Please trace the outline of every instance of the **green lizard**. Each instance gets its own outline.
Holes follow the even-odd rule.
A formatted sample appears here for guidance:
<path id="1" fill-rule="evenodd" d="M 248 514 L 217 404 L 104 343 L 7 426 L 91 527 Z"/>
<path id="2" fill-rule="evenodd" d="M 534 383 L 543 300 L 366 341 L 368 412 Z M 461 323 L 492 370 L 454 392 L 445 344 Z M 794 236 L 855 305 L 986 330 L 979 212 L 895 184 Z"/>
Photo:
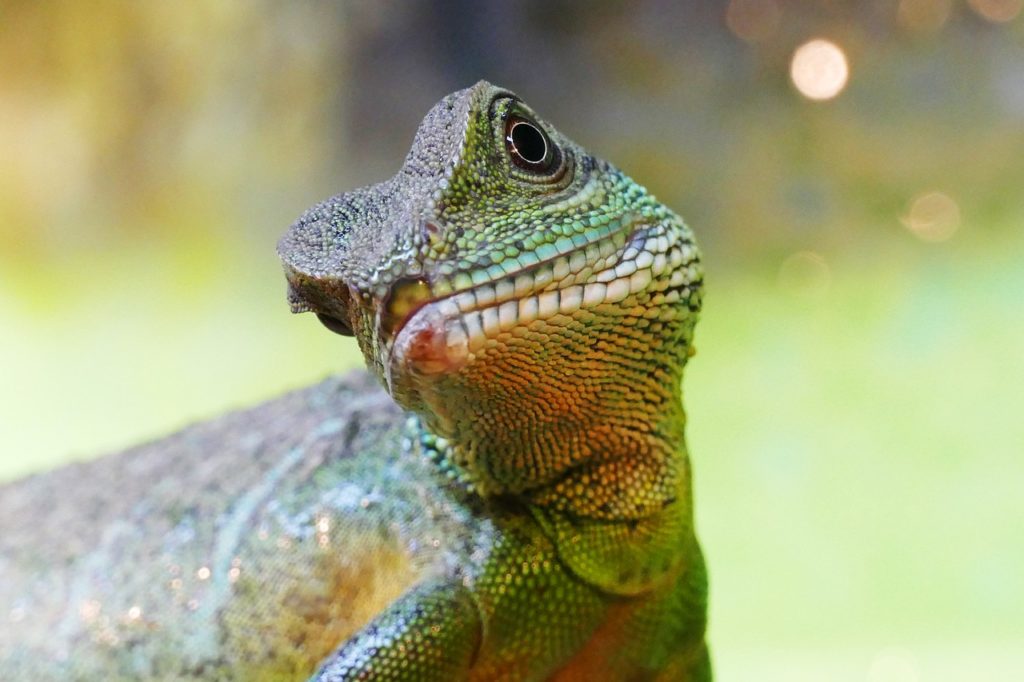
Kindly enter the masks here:
<path id="1" fill-rule="evenodd" d="M 512 93 L 483 82 L 442 99 L 424 118 L 403 168 L 389 181 L 335 197 L 307 211 L 279 243 L 293 311 L 313 311 L 332 331 L 355 336 L 370 368 L 408 419 L 362 376 L 329 382 L 124 454 L 7 486 L 0 497 L 0 634 L 0 679 L 417 680 L 708 680 L 711 673 L 704 641 L 706 577 L 693 526 L 680 385 L 700 304 L 702 276 L 693 236 L 681 219 L 612 165 L 592 156 L 552 128 Z"/>

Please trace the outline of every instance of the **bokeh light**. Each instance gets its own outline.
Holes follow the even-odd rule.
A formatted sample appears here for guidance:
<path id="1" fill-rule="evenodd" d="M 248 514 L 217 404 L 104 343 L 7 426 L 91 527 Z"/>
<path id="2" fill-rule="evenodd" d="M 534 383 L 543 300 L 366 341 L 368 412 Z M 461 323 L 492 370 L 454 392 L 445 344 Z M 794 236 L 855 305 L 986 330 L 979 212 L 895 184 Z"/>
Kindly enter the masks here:
<path id="1" fill-rule="evenodd" d="M 771 37 L 777 30 L 781 16 L 781 11 L 775 0 L 731 0 L 726 10 L 725 20 L 728 27 L 736 36 L 747 42 L 756 43 L 765 41 Z"/>
<path id="2" fill-rule="evenodd" d="M 784 292 L 797 298 L 808 300 L 819 300 L 825 297 L 829 289 L 831 281 L 831 270 L 824 258 L 818 253 L 811 251 L 799 251 L 786 258 L 780 266 L 778 274 L 778 282 L 780 287 Z"/>
<path id="3" fill-rule="evenodd" d="M 822 39 L 814 39 L 803 44 L 794 53 L 791 63 L 790 74 L 794 84 L 801 94 L 813 100 L 826 100 L 836 97 L 845 87 L 849 77 L 849 69 L 846 56 L 842 49 L 833 42 Z"/>
<path id="4" fill-rule="evenodd" d="M 1024 0 L 968 0 L 968 3 L 975 12 L 987 20 L 998 23 L 1003 23 L 1011 21 L 1019 15 L 1024 5 Z"/>
<path id="5" fill-rule="evenodd" d="M 912 31 L 926 33 L 938 31 L 946 24 L 950 16 L 952 7 L 952 0 L 900 0 L 897 12 L 897 19 L 900 25 Z"/>
<path id="6" fill-rule="evenodd" d="M 919 195 L 913 199 L 908 212 L 902 221 L 908 230 L 924 241 L 935 242 L 945 241 L 952 237 L 960 226 L 961 216 L 958 204 L 947 195 L 937 191 L 932 191 Z"/>

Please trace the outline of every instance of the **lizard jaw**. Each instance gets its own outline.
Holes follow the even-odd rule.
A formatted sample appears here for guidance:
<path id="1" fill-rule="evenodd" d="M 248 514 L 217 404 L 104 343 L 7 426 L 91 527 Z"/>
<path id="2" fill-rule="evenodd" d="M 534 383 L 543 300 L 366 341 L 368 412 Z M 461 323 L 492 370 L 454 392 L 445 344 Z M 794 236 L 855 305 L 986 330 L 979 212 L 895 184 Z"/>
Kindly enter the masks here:
<path id="1" fill-rule="evenodd" d="M 389 391 L 394 395 L 394 376 L 396 370 L 405 373 L 411 370 L 421 376 L 436 376 L 458 371 L 470 360 L 468 336 L 456 333 L 458 318 L 448 317 L 442 300 L 424 305 L 409 317 L 402 326 L 391 345 L 385 365 L 385 378 Z"/>
<path id="2" fill-rule="evenodd" d="M 424 289 L 421 297 L 408 305 L 408 311 L 383 336 L 384 378 L 390 392 L 395 395 L 396 383 L 409 379 L 429 379 L 459 371 L 490 346 L 501 333 L 514 333 L 512 329 L 561 316 L 572 317 L 577 311 L 605 304 L 614 304 L 648 289 L 656 279 L 664 281 L 666 286 L 678 286 L 688 277 L 681 266 L 690 256 L 691 244 L 678 243 L 646 225 L 631 225 L 595 243 L 589 257 L 561 256 L 527 270 L 512 273 L 505 279 L 458 291 L 439 298 L 430 298 Z M 386 315 L 378 312 L 378 330 Z"/>

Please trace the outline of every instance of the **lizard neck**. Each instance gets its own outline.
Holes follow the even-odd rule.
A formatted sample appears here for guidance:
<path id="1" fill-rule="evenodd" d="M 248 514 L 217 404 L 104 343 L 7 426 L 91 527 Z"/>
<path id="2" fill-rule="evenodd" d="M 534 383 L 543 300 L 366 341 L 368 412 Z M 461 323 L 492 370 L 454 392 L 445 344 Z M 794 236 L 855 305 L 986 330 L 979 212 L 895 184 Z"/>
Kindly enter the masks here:
<path id="1" fill-rule="evenodd" d="M 671 363 L 634 363 L 597 361 L 605 352 L 593 345 L 560 361 L 534 350 L 547 361 L 544 369 L 536 372 L 526 384 L 513 383 L 505 390 L 496 390 L 492 381 L 487 391 L 449 391 L 445 397 L 467 396 L 442 412 L 424 414 L 418 426 L 418 442 L 444 475 L 483 497 L 514 495 L 535 506 L 581 518 L 608 520 L 641 519 L 658 512 L 681 498 L 688 498 L 689 478 L 684 433 L 685 420 L 681 392 L 681 378 L 690 336 L 685 333 Z M 516 375 L 502 372 L 507 379 Z"/>

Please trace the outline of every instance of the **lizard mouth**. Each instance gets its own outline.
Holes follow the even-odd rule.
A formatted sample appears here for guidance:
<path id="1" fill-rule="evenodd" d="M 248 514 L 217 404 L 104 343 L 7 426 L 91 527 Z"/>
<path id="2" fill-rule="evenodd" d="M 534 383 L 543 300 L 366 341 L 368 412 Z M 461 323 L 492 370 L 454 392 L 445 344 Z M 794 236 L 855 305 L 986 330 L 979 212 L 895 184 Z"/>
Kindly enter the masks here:
<path id="1" fill-rule="evenodd" d="M 378 337 L 383 343 L 387 384 L 392 387 L 393 375 L 409 373 L 429 377 L 457 371 L 494 343 L 501 334 L 561 315 L 571 318 L 578 310 L 624 301 L 628 296 L 646 290 L 670 268 L 676 268 L 692 258 L 692 244 L 675 240 L 659 226 L 639 225 L 627 217 L 586 243 L 569 247 L 563 252 L 530 266 L 453 291 L 443 282 L 430 284 L 424 280 L 398 281 L 378 315 Z M 463 282 L 483 279 L 478 273 L 460 276 Z M 678 276 L 681 285 L 684 277 L 681 271 Z"/>
<path id="2" fill-rule="evenodd" d="M 323 326 L 329 330 L 341 336 L 353 337 L 354 333 L 349 322 L 333 315 L 317 312 L 316 316 Z"/>

